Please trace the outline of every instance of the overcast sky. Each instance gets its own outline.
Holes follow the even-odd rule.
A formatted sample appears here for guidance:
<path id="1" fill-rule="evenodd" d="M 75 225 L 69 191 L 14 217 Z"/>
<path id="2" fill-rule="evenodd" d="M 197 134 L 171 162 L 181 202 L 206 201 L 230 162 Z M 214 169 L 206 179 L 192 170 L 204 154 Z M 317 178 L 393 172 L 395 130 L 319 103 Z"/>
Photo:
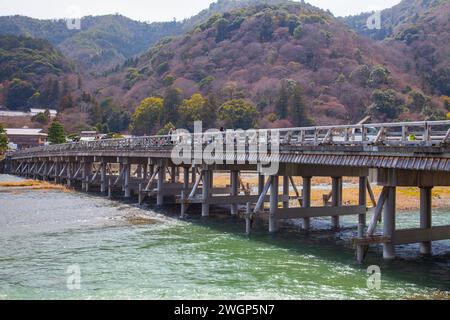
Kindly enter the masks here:
<path id="1" fill-rule="evenodd" d="M 54 18 L 73 17 L 73 13 L 79 12 L 81 16 L 90 15 L 98 15 L 118 13 L 137 20 L 144 21 L 166 21 L 174 19 L 180 20 L 194 15 L 203 9 L 207 8 L 214 0 L 32 0 L 0 0 L 0 16 L 19 14 L 43 19 Z M 326 9 L 330 9 L 336 16 L 343 16 L 368 11 L 383 9 L 394 5 L 400 2 L 400 0 L 305 0 L 314 5 Z"/>

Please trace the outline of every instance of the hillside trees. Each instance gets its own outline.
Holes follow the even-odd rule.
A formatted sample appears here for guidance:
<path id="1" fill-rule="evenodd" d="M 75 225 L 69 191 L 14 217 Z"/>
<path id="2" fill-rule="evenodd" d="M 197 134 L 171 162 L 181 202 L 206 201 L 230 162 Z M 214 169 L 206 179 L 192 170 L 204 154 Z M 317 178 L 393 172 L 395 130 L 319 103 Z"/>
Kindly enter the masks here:
<path id="1" fill-rule="evenodd" d="M 242 99 L 236 99 L 227 101 L 219 108 L 218 113 L 218 117 L 224 124 L 227 128 L 240 129 L 246 129 L 253 128 L 256 123 L 256 118 L 258 113 L 256 107 L 251 103 Z"/>
<path id="2" fill-rule="evenodd" d="M 180 89 L 172 87 L 171 87 L 166 90 L 164 97 L 164 113 L 163 122 L 166 123 L 170 122 L 173 123 L 177 123 L 178 119 L 178 115 L 177 110 L 178 106 L 180 106 L 183 101 L 182 97 L 182 93 Z"/>
<path id="3" fill-rule="evenodd" d="M 62 144 L 66 142 L 66 137 L 64 129 L 64 127 L 60 122 L 55 119 L 52 123 L 49 128 L 48 135 L 48 141 L 52 144 Z"/>
<path id="4" fill-rule="evenodd" d="M 373 93 L 371 98 L 373 103 L 369 108 L 370 113 L 380 118 L 392 120 L 396 118 L 398 114 L 402 111 L 404 101 L 397 95 L 396 91 L 391 89 L 385 90 L 375 90 Z"/>
<path id="5" fill-rule="evenodd" d="M 104 100 L 99 104 L 94 98 L 92 102 L 91 100 L 90 117 L 91 121 L 101 132 L 106 133 L 112 132 L 117 133 L 128 129 L 130 122 L 131 117 L 130 113 L 114 103 L 112 98 L 109 98 Z"/>
<path id="6" fill-rule="evenodd" d="M 276 100 L 275 105 L 275 111 L 279 118 L 280 119 L 291 119 L 293 125 L 298 126 L 310 124 L 310 121 L 307 115 L 306 105 L 302 88 L 293 80 L 285 79 L 281 81 L 281 85 L 278 91 Z"/>
<path id="7" fill-rule="evenodd" d="M 206 104 L 206 99 L 199 93 L 195 94 L 189 99 L 184 100 L 182 104 L 178 108 L 180 116 L 180 122 L 186 126 L 192 130 L 194 121 L 202 121 L 205 113 L 204 108 Z"/>
<path id="8" fill-rule="evenodd" d="M 28 100 L 33 96 L 36 91 L 35 87 L 29 82 L 16 78 L 11 81 L 8 89 L 6 99 L 6 104 L 10 109 L 15 110 L 26 110 L 28 105 Z"/>
<path id="9" fill-rule="evenodd" d="M 140 105 L 136 109 L 131 118 L 131 123 L 130 128 L 133 134 L 140 135 L 151 135 L 154 131 L 154 129 L 158 129 L 161 125 L 161 121 L 163 116 L 164 106 L 164 99 L 157 97 L 150 97 L 141 101 Z"/>
<path id="10" fill-rule="evenodd" d="M 4 152 L 8 147 L 8 141 L 7 137 L 6 132 L 4 129 L 2 124 L 0 124 L 0 153 Z"/>

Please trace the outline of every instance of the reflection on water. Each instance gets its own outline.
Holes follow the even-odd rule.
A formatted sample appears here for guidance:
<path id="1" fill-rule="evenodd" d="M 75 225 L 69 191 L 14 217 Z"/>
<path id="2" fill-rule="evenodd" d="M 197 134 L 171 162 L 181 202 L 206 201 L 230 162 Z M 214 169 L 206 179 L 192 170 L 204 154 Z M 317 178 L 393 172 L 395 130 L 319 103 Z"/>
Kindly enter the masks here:
<path id="1" fill-rule="evenodd" d="M 400 258 L 390 264 L 381 260 L 381 248 L 372 249 L 364 266 L 357 265 L 348 239 L 355 233 L 354 218 L 344 218 L 344 230 L 338 234 L 325 230 L 329 225 L 328 220 L 315 220 L 313 231 L 307 235 L 293 226 L 285 226 L 278 235 L 268 235 L 265 224 L 259 223 L 250 237 L 245 236 L 243 221 L 217 216 L 204 220 L 196 215 L 189 217 L 189 221 L 181 221 L 171 214 L 162 215 L 151 210 L 79 193 L 64 193 L 53 191 L 24 190 L 16 192 L 0 192 L 0 299 L 26 298 L 37 299 L 111 298 L 118 299 L 195 299 L 214 298 L 237 299 L 245 298 L 292 299 L 349 299 L 404 298 L 416 296 L 430 296 L 440 290 L 449 290 L 450 278 L 450 241 L 435 242 L 433 247 L 435 255 L 432 259 L 418 256 L 418 245 L 400 246 L 398 250 Z M 379 264 L 382 271 L 382 289 L 378 291 L 368 290 L 366 268 L 372 264 Z M 81 290 L 67 290 L 67 267 L 78 264 L 81 269 Z M 415 227 L 418 223 L 418 212 L 398 214 L 398 227 Z M 434 216 L 434 224 L 450 224 L 450 213 L 438 211 Z M 0 181 L 12 179 L 0 176 Z"/>

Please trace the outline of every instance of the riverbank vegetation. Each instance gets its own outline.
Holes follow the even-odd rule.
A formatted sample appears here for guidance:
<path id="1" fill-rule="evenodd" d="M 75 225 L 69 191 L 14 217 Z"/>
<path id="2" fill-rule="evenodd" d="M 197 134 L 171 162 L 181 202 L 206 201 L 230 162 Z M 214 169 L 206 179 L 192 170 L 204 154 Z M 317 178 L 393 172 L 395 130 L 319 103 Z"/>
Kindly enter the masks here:
<path id="1" fill-rule="evenodd" d="M 19 189 L 44 190 L 56 190 L 65 192 L 69 192 L 69 189 L 62 185 L 50 183 L 50 182 L 34 180 L 25 180 L 21 181 L 0 182 L 0 187 L 3 188 L 12 188 L 16 190 Z"/>

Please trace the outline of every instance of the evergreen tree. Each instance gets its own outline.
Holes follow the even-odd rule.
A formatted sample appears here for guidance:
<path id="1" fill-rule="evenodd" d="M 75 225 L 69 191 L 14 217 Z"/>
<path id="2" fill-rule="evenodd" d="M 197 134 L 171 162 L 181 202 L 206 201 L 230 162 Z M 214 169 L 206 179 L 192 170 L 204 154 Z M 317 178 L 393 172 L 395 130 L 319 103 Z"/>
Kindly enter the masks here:
<path id="1" fill-rule="evenodd" d="M 50 126 L 48 133 L 48 141 L 52 144 L 62 144 L 66 142 L 66 137 L 63 125 L 58 121 L 54 120 Z"/>
<path id="2" fill-rule="evenodd" d="M 307 115 L 307 109 L 306 104 L 303 97 L 303 92 L 302 88 L 298 85 L 296 85 L 292 93 L 289 98 L 288 108 L 289 116 L 291 120 L 293 125 L 298 126 L 306 126 L 311 125 L 312 121 L 310 119 Z"/>
<path id="3" fill-rule="evenodd" d="M 180 89 L 171 87 L 166 90 L 164 97 L 164 117 L 163 122 L 166 123 L 170 122 L 173 123 L 177 123 L 178 119 L 178 115 L 177 111 L 178 107 L 182 104 L 183 100 L 182 97 L 182 93 Z"/>
<path id="4" fill-rule="evenodd" d="M 0 124 L 0 153 L 5 151 L 8 147 L 8 141 L 7 137 L 6 132 L 4 129 L 2 124 Z"/>
<path id="5" fill-rule="evenodd" d="M 283 119 L 287 118 L 288 112 L 289 92 L 287 84 L 285 81 L 283 81 L 277 95 L 275 106 L 275 111 L 279 117 L 279 118 Z"/>

